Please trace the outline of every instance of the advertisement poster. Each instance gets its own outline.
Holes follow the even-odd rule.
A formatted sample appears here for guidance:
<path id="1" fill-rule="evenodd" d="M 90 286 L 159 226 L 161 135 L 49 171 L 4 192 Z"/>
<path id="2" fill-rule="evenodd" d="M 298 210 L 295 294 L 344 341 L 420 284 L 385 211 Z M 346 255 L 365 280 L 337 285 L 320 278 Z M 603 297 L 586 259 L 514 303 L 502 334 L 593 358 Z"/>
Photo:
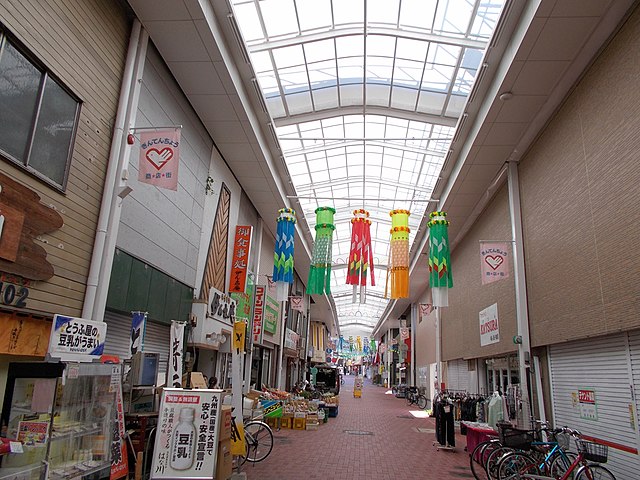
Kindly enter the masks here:
<path id="1" fill-rule="evenodd" d="M 95 321 L 79 318 L 65 316 L 56 314 L 53 319 L 50 336 L 48 352 L 51 357 L 63 360 L 82 362 L 89 362 L 99 359 L 103 353 L 106 336 L 107 326 L 106 322 Z"/>
<path id="2" fill-rule="evenodd" d="M 253 343 L 260 345 L 263 341 L 264 318 L 266 294 L 266 287 L 263 285 L 255 285 L 255 291 L 253 317 L 253 323 L 252 327 L 253 331 Z"/>
<path id="3" fill-rule="evenodd" d="M 277 331 L 277 321 L 279 317 L 280 304 L 277 300 L 275 282 L 269 281 L 266 298 L 264 320 L 264 324 L 263 328 L 266 333 L 275 335 Z"/>
<path id="4" fill-rule="evenodd" d="M 480 338 L 480 342 L 481 346 L 489 345 L 500 341 L 498 315 L 497 304 L 494 304 L 479 312 Z"/>
<path id="5" fill-rule="evenodd" d="M 46 444 L 48 433 L 49 421 L 19 421 L 18 428 L 17 441 L 21 442 L 24 445 L 34 446 Z"/>
<path id="6" fill-rule="evenodd" d="M 115 480 L 127 476 L 129 468 L 128 463 L 127 447 L 125 441 L 125 429 L 123 403 L 122 389 L 120 369 L 122 365 L 113 365 L 112 380 L 114 377 L 118 380 L 115 384 L 117 413 L 117 421 L 112 424 L 113 432 L 111 450 L 111 459 L 110 480 Z"/>
<path id="7" fill-rule="evenodd" d="M 151 472 L 151 478 L 186 478 L 193 479 L 206 478 L 211 479 L 216 468 L 218 441 L 218 430 L 217 425 L 220 420 L 221 402 L 221 392 L 210 390 L 188 390 L 167 388 L 162 392 Z"/>
<path id="8" fill-rule="evenodd" d="M 595 389 L 588 389 L 578 389 L 578 399 L 580 415 L 580 418 L 588 420 L 598 420 L 596 398 Z"/>

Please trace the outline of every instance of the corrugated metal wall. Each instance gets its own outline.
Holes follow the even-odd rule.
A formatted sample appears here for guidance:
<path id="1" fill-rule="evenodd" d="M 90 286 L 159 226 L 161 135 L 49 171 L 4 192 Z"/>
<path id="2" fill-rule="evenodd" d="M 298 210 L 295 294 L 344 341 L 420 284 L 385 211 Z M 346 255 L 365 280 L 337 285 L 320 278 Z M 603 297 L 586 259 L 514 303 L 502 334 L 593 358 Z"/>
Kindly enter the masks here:
<path id="1" fill-rule="evenodd" d="M 549 350 L 549 358 L 555 426 L 568 426 L 580 430 L 583 434 L 635 450 L 635 454 L 616 448 L 609 447 L 609 460 L 607 467 L 619 478 L 628 479 L 637 478 L 638 460 L 637 450 L 638 446 L 637 420 L 632 398 L 633 378 L 640 378 L 640 371 L 633 372 L 629 362 L 629 352 L 626 333 L 551 346 Z M 590 419 L 584 414 L 578 396 L 578 390 L 593 390 L 595 394 L 597 419 Z M 640 368 L 636 362 L 635 368 Z"/>

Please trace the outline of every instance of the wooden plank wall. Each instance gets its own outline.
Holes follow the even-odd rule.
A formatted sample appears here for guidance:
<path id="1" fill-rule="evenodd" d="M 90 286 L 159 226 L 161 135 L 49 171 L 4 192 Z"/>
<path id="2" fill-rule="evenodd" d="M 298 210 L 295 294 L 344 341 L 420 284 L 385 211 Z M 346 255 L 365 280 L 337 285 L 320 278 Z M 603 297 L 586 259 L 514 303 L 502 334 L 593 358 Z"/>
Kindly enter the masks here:
<path id="1" fill-rule="evenodd" d="M 0 170 L 38 193 L 44 203 L 53 207 L 63 216 L 64 224 L 62 228 L 41 238 L 50 263 L 54 265 L 55 275 L 50 280 L 32 283 L 27 309 L 43 312 L 79 315 L 81 311 L 99 211 L 114 122 L 130 32 L 130 23 L 120 3 L 109 0 L 3 0 L 0 4 L 0 21 L 63 83 L 82 100 L 81 115 L 75 142 L 66 193 L 61 192 L 44 184 L 11 163 L 0 158 Z"/>

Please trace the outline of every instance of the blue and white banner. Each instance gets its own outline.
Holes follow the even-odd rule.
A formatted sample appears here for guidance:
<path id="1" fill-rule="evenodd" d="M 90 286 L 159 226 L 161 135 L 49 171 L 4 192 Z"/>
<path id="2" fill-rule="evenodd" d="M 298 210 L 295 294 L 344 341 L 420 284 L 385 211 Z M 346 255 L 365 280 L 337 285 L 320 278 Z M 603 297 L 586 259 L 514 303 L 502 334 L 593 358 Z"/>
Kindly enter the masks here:
<path id="1" fill-rule="evenodd" d="M 132 312 L 132 326 L 130 340 L 130 352 L 132 358 L 135 353 L 144 350 L 144 339 L 146 328 L 147 312 L 141 312 Z"/>
<path id="2" fill-rule="evenodd" d="M 95 359 L 99 359 L 103 352 L 106 338 L 107 324 L 104 322 L 95 321 L 79 318 L 65 316 L 56 314 L 53 319 L 48 349 L 49 356 L 57 359 L 80 362 L 91 362 Z"/>

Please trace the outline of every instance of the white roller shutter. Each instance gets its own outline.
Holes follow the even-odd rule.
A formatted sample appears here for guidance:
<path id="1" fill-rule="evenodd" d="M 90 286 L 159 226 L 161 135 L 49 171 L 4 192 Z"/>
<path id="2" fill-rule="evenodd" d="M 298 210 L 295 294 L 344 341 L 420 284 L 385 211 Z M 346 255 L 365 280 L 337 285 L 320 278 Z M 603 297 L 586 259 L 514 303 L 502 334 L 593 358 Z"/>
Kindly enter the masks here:
<path id="1" fill-rule="evenodd" d="M 468 391 L 469 375 L 467 361 L 462 359 L 452 360 L 447 362 L 447 389 L 451 390 Z"/>
<path id="2" fill-rule="evenodd" d="M 640 412 L 640 330 L 636 330 L 636 331 L 629 333 L 629 343 L 631 364 L 633 381 L 633 385 L 635 400 L 635 411 L 636 429 L 639 430 L 640 426 L 640 420 L 638 417 L 638 412 Z M 637 445 L 640 450 L 640 438 Z"/>
<path id="3" fill-rule="evenodd" d="M 618 478 L 625 479 L 637 478 L 638 462 L 638 438 L 634 420 L 628 408 L 632 405 L 631 390 L 632 377 L 627 344 L 627 333 L 564 344 L 549 346 L 549 360 L 551 376 L 553 407 L 556 427 L 566 425 L 579 430 L 584 434 L 609 443 L 609 461 L 607 466 Z M 596 419 L 583 418 L 577 391 L 591 389 L 595 391 L 596 411 Z"/>
<path id="4" fill-rule="evenodd" d="M 105 313 L 105 320 L 108 324 L 107 331 L 107 338 L 105 344 L 105 353 L 118 355 L 121 359 L 126 359 L 130 358 L 129 349 L 131 326 L 132 321 L 131 317 L 107 311 Z M 170 327 L 167 325 L 160 324 L 147 320 L 146 329 L 144 339 L 144 352 L 159 353 L 160 357 L 159 373 L 165 373 L 167 369 L 167 363 L 169 354 L 170 342 Z"/>

